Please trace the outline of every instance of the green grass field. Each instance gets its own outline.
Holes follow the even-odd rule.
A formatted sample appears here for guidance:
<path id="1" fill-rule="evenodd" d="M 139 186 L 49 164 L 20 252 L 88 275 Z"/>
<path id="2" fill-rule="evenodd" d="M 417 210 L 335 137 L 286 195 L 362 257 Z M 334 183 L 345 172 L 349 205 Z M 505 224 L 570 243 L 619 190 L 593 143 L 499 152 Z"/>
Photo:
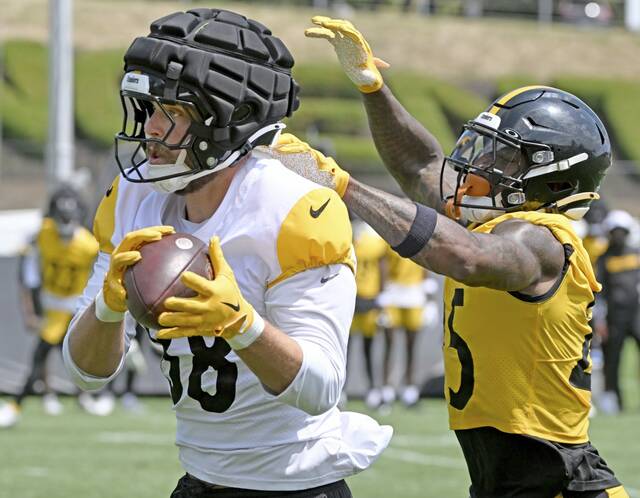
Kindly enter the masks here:
<path id="1" fill-rule="evenodd" d="M 71 399 L 65 401 L 65 415 L 58 417 L 44 416 L 39 400 L 32 398 L 26 402 L 22 422 L 14 429 L 0 432 L 0 496 L 28 498 L 156 498 L 168 496 L 182 472 L 173 443 L 175 423 L 169 399 L 144 398 L 145 413 L 134 416 L 118 407 L 112 416 L 103 418 L 86 415 Z M 446 407 L 443 401 L 426 400 L 415 410 L 406 410 L 398 405 L 388 417 L 372 414 L 395 428 L 395 435 L 390 446 L 371 469 L 349 480 L 355 498 L 426 498 L 431 497 L 466 498 L 468 479 L 463 460 L 453 435 L 447 430 Z M 640 497 L 640 446 L 640 401 L 637 377 L 638 358 L 633 348 L 628 346 L 624 364 L 624 386 L 629 402 L 629 412 L 615 417 L 598 416 L 592 420 L 591 439 L 626 486 L 631 497 Z M 348 408 L 357 411 L 366 411 L 362 402 L 352 402 Z"/>

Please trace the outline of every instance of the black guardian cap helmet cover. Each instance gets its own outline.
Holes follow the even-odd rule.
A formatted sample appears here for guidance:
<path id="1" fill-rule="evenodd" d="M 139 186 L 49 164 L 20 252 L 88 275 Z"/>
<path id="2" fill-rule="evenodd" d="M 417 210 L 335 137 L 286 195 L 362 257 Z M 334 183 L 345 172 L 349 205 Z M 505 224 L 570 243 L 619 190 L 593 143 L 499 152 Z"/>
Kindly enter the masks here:
<path id="1" fill-rule="evenodd" d="M 125 54 L 125 74 L 120 91 L 124 114 L 122 130 L 116 136 L 116 159 L 124 177 L 133 182 L 161 182 L 179 177 L 181 181 L 170 183 L 166 191 L 173 191 L 199 176 L 223 169 L 257 146 L 270 144 L 284 126 L 278 121 L 291 115 L 299 107 L 298 86 L 290 74 L 295 61 L 283 42 L 261 23 L 229 11 L 217 9 L 194 9 L 186 12 L 176 12 L 153 22 L 148 36 L 136 38 Z M 146 167 L 146 146 L 153 141 L 169 149 L 182 151 L 176 167 Z M 168 138 L 176 124 L 166 106 L 176 105 L 186 110 L 192 123 L 182 138 L 170 142 Z M 145 137 L 145 122 L 159 109 L 172 124 L 164 137 Z M 124 159 L 118 148 L 124 142 L 134 143 L 135 150 Z"/>

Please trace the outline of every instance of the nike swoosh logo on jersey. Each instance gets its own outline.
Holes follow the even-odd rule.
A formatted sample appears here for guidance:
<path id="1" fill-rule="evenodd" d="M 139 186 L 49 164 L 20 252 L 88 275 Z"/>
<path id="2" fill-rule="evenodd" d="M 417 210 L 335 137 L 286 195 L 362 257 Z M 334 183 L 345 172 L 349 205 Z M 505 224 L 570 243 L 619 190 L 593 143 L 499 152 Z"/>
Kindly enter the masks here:
<path id="1" fill-rule="evenodd" d="M 223 302 L 221 303 L 229 307 L 235 311 L 238 312 L 240 311 L 240 305 L 239 303 L 235 305 L 225 302 Z"/>
<path id="2" fill-rule="evenodd" d="M 315 211 L 311 205 L 310 210 L 309 212 L 312 218 L 318 218 L 325 209 L 330 201 L 330 197 L 321 207 L 316 210 Z"/>
<path id="3" fill-rule="evenodd" d="M 113 186 L 114 185 L 110 186 L 108 190 L 106 191 L 105 196 L 105 197 L 109 197 L 113 190 Z"/>
<path id="4" fill-rule="evenodd" d="M 327 277 L 322 277 L 321 280 L 321 284 L 323 284 L 331 280 L 339 275 L 339 273 L 336 273 Z"/>

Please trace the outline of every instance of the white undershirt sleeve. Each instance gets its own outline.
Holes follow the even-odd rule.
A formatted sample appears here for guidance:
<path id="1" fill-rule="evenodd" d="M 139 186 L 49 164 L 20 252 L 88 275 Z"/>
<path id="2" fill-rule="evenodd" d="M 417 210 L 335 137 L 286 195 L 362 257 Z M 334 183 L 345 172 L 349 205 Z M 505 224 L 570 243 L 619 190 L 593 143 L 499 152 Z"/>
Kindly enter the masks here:
<path id="1" fill-rule="evenodd" d="M 79 300 L 79 308 L 70 323 L 68 331 L 64 339 L 62 349 L 63 360 L 66 368 L 73 382 L 79 387 L 84 390 L 97 390 L 103 387 L 117 376 L 123 368 L 125 356 L 123 355 L 116 370 L 111 376 L 104 378 L 95 376 L 88 374 L 80 369 L 73 360 L 69 348 L 69 338 L 73 333 L 74 325 L 78 318 L 87 307 L 91 305 L 99 291 L 102 287 L 105 276 L 109 266 L 110 255 L 104 252 L 100 252 L 94 264 L 93 272 Z M 128 312 L 125 315 L 125 354 L 129 348 L 132 337 L 135 337 L 135 322 Z"/>
<path id="2" fill-rule="evenodd" d="M 39 263 L 39 252 L 36 247 L 31 246 L 21 261 L 21 268 L 22 284 L 29 289 L 36 289 L 41 286 L 41 279 Z"/>
<path id="3" fill-rule="evenodd" d="M 346 353 L 349 330 L 354 311 L 356 288 L 354 275 L 346 265 L 329 265 L 299 273 L 287 279 L 268 290 L 265 297 L 268 321 L 297 341 L 303 352 L 303 362 L 297 375 L 285 391 L 276 397 L 282 402 L 294 406 L 312 415 L 320 414 L 335 406 L 339 401 L 346 374 Z"/>

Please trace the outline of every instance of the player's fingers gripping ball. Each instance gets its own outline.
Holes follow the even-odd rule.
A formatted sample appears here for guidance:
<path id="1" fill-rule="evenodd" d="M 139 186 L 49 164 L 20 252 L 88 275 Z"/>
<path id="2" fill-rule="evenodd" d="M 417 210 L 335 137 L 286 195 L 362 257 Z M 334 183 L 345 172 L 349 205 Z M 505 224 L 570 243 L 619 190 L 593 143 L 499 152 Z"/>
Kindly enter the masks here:
<path id="1" fill-rule="evenodd" d="M 281 162 L 288 168 L 300 175 L 320 185 L 333 189 L 342 197 L 346 190 L 350 176 L 347 172 L 340 168 L 333 158 L 324 156 L 321 152 L 314 149 L 307 143 L 300 140 L 294 135 L 285 133 L 281 135 L 276 145 L 271 147 L 270 154 Z"/>
<path id="2" fill-rule="evenodd" d="M 124 274 L 127 268 L 137 263 L 142 258 L 139 250 L 143 245 L 159 240 L 165 235 L 174 233 L 174 228 L 170 226 L 155 226 L 133 231 L 128 233 L 114 250 L 111 256 L 109 269 L 105 277 L 102 291 L 104 302 L 109 309 L 116 312 L 125 312 L 127 309 L 127 293 L 123 284 Z"/>
<path id="3" fill-rule="evenodd" d="M 220 336 L 227 340 L 234 349 L 240 349 L 247 346 L 256 339 L 264 327 L 264 322 L 242 295 L 232 270 L 224 257 L 218 237 L 213 237 L 209 246 L 209 255 L 215 276 L 211 281 L 187 270 L 180 278 L 184 285 L 196 292 L 197 296 L 190 298 L 169 297 L 164 303 L 166 311 L 159 316 L 159 323 L 163 327 L 156 336 L 160 339 L 169 339 L 194 336 Z"/>
<path id="4" fill-rule="evenodd" d="M 345 73 L 362 93 L 371 93 L 379 90 L 383 85 L 383 79 L 378 68 L 385 68 L 390 66 L 386 62 L 374 56 L 368 43 L 361 33 L 349 21 L 320 16 L 313 16 L 312 22 L 320 27 L 308 28 L 305 32 L 306 37 L 326 39 L 332 44 Z"/>
<path id="5" fill-rule="evenodd" d="M 213 269 L 208 256 L 207 244 L 195 236 L 185 233 L 171 233 L 158 240 L 143 245 L 139 250 L 141 258 L 133 265 L 127 268 L 124 275 L 124 285 L 128 310 L 138 323 L 151 329 L 157 330 L 161 327 L 158 322 L 159 315 L 165 311 L 164 304 L 165 298 L 174 296 L 186 298 L 197 296 L 197 292 L 184 284 L 180 277 L 184 272 L 189 271 L 210 281 L 214 276 Z"/>

